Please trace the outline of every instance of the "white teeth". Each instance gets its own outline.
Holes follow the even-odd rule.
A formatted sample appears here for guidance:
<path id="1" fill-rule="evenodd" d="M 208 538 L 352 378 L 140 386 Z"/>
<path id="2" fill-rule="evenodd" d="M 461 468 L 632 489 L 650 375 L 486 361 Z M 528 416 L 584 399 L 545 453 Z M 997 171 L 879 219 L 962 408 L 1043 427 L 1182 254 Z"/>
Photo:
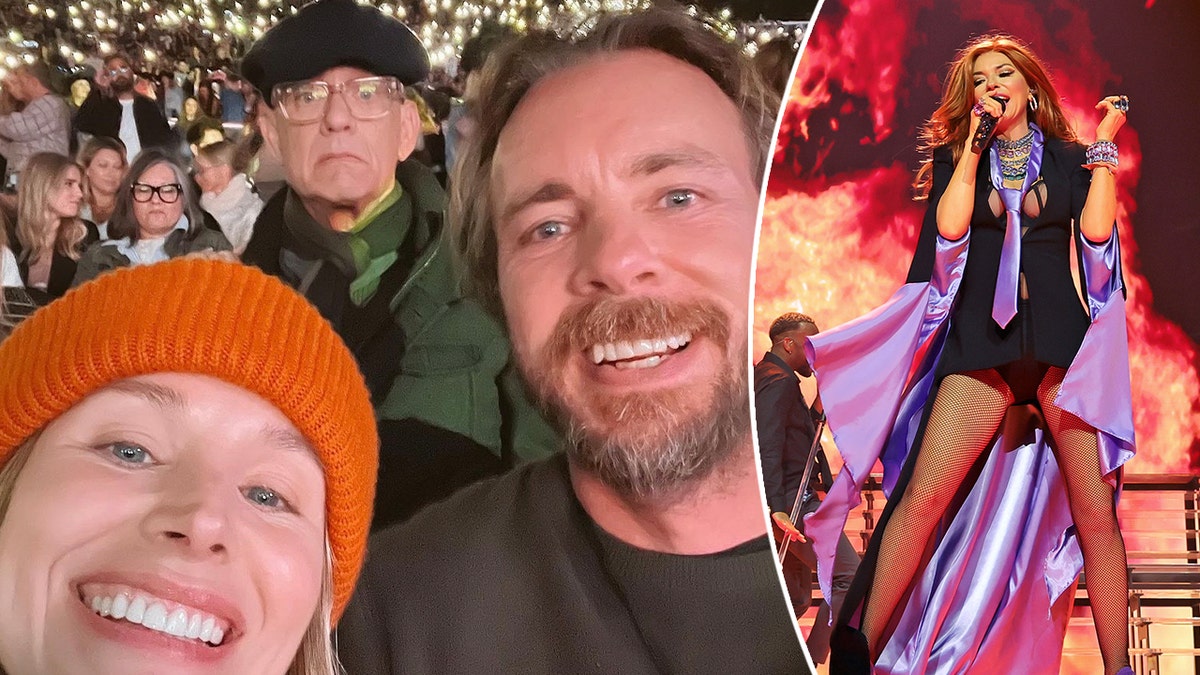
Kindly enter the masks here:
<path id="1" fill-rule="evenodd" d="M 591 358 L 594 364 L 598 365 L 606 361 L 620 363 L 630 359 L 641 359 L 637 367 L 651 367 L 658 364 L 663 356 L 670 350 L 680 349 L 691 341 L 690 331 L 663 338 L 645 338 L 629 341 L 593 345 L 591 349 Z"/>
<path id="2" fill-rule="evenodd" d="M 129 622 L 141 624 L 144 618 L 147 604 L 145 599 L 140 596 L 136 596 L 130 604 L 125 617 Z"/>
<path id="3" fill-rule="evenodd" d="M 167 615 L 165 607 L 160 603 L 154 602 L 147 607 L 144 618 L 141 622 L 145 627 L 159 631 L 164 631 L 166 624 Z"/>
<path id="4" fill-rule="evenodd" d="M 199 639 L 214 645 L 221 645 L 227 629 L 219 625 L 216 619 L 201 612 L 178 606 L 168 614 L 167 601 L 157 601 L 137 593 L 119 592 L 111 597 L 100 595 L 93 596 L 87 603 L 98 615 L 141 625 L 149 629 L 181 638 Z"/>
<path id="5" fill-rule="evenodd" d="M 182 609 L 176 609 L 169 617 L 166 623 L 164 630 L 168 633 L 177 637 L 181 637 L 185 635 L 188 624 L 188 613 Z"/>
<path id="6" fill-rule="evenodd" d="M 110 616 L 115 619 L 121 619 L 125 618 L 130 605 L 128 597 L 123 594 L 116 596 L 113 600 L 110 612 Z"/>

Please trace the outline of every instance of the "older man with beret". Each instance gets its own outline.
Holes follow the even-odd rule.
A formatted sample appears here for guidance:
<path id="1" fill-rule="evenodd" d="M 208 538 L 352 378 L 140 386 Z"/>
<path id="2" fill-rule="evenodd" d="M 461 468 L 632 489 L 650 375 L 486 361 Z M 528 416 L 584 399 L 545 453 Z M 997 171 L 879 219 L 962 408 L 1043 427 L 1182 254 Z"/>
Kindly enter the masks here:
<path id="1" fill-rule="evenodd" d="M 514 462 L 517 447 L 528 457 L 552 452 L 553 434 L 526 400 L 510 363 L 510 347 L 502 328 L 475 303 L 461 295 L 442 236 L 445 195 L 432 173 L 409 157 L 421 132 L 417 109 L 404 95 L 404 88 L 425 78 L 430 67 L 423 47 L 407 27 L 376 9 L 347 0 L 318 0 L 278 24 L 250 48 L 241 71 L 262 93 L 258 121 L 268 149 L 281 157 L 288 184 L 263 208 L 243 259 L 288 282 L 302 292 L 336 328 L 355 355 L 367 379 L 376 406 L 382 449 L 375 526 L 402 519 L 420 506 Z"/>

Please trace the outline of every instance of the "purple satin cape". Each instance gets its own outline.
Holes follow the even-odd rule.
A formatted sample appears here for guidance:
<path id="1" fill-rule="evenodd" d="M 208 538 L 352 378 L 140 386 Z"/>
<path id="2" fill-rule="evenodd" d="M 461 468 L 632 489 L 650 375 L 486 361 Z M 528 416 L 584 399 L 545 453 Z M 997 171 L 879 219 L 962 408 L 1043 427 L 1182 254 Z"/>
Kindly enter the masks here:
<path id="1" fill-rule="evenodd" d="M 1037 430 L 1027 438 L 999 438 L 968 496 L 952 519 L 937 532 L 931 559 L 917 578 L 892 636 L 880 653 L 875 672 L 895 674 L 990 672 L 1057 673 L 1076 580 L 1083 565 L 1063 482 L 1052 452 Z M 845 464 L 820 508 L 805 518 L 805 531 L 813 541 L 822 591 L 829 598 L 836 545 L 849 512 L 860 503 L 860 491 L 877 459 L 884 465 L 884 490 L 889 496 L 912 447 L 925 409 L 969 247 L 969 234 L 952 243 L 939 237 L 932 281 L 905 284 L 884 306 L 848 324 L 810 338 L 805 350 L 817 376 L 829 425 Z M 1121 466 L 1135 454 L 1125 312 L 1116 227 L 1106 243 L 1096 245 L 1079 236 L 1091 324 L 1055 401 L 1099 431 L 1101 472 L 1118 486 Z"/>

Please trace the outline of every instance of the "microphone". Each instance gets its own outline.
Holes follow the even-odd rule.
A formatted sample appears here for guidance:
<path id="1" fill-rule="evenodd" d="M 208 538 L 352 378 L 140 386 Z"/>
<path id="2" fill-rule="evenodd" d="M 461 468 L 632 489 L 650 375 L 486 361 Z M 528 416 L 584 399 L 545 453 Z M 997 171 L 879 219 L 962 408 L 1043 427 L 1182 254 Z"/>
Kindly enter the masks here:
<path id="1" fill-rule="evenodd" d="M 999 118 L 987 112 L 983 112 L 980 116 L 980 121 L 972 141 L 971 151 L 976 154 L 980 154 L 987 145 L 994 133 Z M 996 99 L 1000 104 L 1003 112 L 1006 107 L 1006 100 L 1002 99 Z"/>

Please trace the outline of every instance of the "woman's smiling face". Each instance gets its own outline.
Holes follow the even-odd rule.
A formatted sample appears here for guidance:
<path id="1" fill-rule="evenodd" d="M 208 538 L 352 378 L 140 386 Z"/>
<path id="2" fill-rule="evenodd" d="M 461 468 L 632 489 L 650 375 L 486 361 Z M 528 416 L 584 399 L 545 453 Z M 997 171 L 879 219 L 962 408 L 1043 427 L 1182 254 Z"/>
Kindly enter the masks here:
<path id="1" fill-rule="evenodd" d="M 41 431 L 17 477 L 0 529 L 0 664 L 7 673 L 159 673 L 169 661 L 171 673 L 285 673 L 318 608 L 326 557 L 324 473 L 307 442 L 280 411 L 256 395 L 213 377 L 185 374 L 155 374 L 118 381 L 84 399 Z"/>

